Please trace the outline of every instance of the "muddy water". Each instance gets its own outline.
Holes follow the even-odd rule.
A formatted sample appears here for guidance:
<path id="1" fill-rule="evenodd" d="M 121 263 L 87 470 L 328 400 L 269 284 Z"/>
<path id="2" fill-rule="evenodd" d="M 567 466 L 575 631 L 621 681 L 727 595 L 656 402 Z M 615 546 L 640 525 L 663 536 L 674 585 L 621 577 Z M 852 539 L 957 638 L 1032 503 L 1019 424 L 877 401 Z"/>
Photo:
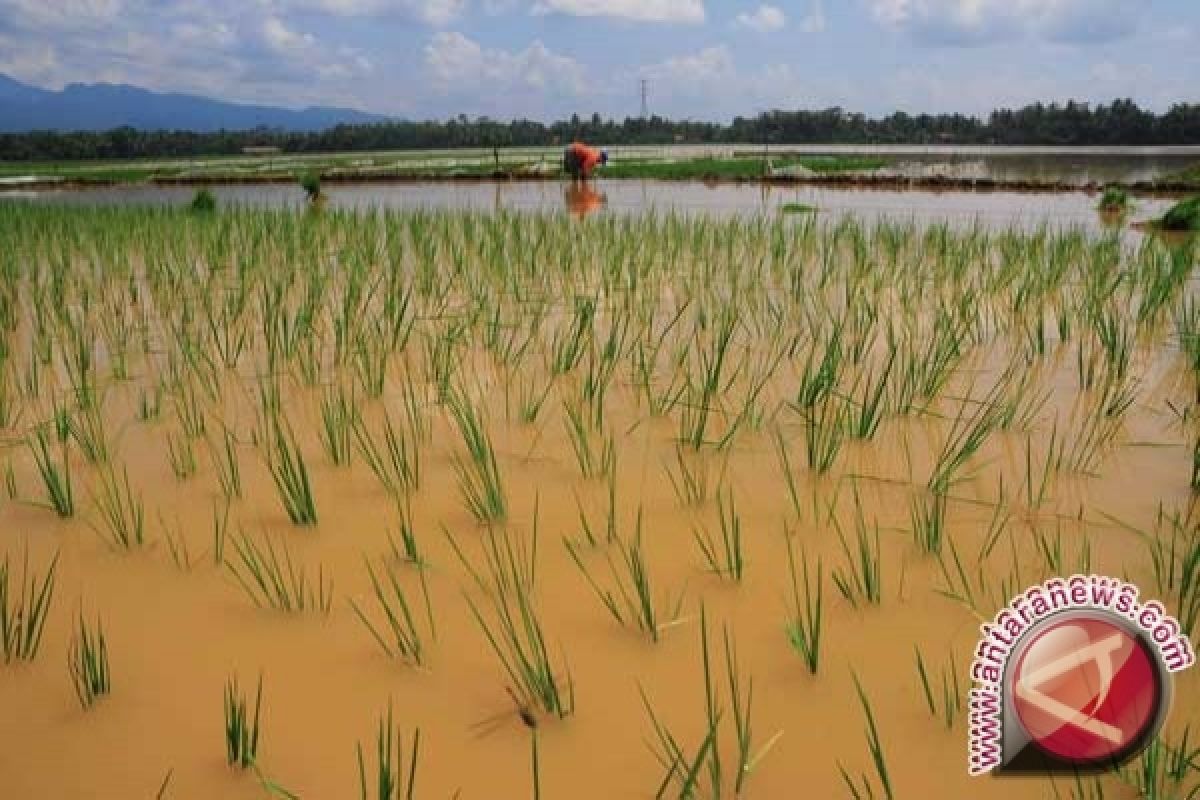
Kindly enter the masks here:
<path id="1" fill-rule="evenodd" d="M 734 216 L 779 213 L 785 204 L 798 203 L 813 206 L 824 216 L 852 215 L 866 220 L 889 219 L 928 222 L 946 221 L 958 227 L 980 224 L 992 228 L 1078 227 L 1096 233 L 1128 228 L 1130 221 L 1158 216 L 1173 202 L 1162 198 L 1139 198 L 1133 211 L 1122 219 L 1096 213 L 1096 197 L 1087 193 L 946 192 L 805 187 L 800 189 L 676 182 L 600 181 L 584 191 L 555 182 L 454 184 L 442 182 L 428 183 L 333 185 L 325 188 L 331 208 L 448 209 L 535 211 L 565 211 L 576 215 L 596 213 L 636 214 L 649 211 Z M 0 201 L 17 198 L 39 202 L 91 205 L 185 204 L 196 190 L 184 187 L 121 187 L 79 190 L 43 190 L 0 194 Z M 270 207 L 298 207 L 304 205 L 304 191 L 292 186 L 230 186 L 211 187 L 220 203 Z"/>
<path id="2" fill-rule="evenodd" d="M 431 394 L 421 397 L 434 434 L 422 450 L 422 482 L 412 501 L 413 522 L 425 555 L 437 629 L 424 670 L 385 660 L 351 611 L 350 598 L 373 611 L 362 558 L 382 556 L 398 526 L 398 511 L 360 459 L 341 469 L 325 462 L 317 436 L 320 392 L 288 379 L 286 405 L 310 464 L 321 523 L 310 531 L 289 525 L 251 434 L 256 427 L 253 364 L 223 373 L 223 400 L 204 409 L 236 434 L 245 487 L 231 511 L 231 528 L 286 543 L 313 576 L 318 566 L 334 579 L 334 609 L 328 617 L 256 609 L 227 571 L 212 564 L 210 521 L 220 491 L 207 447 L 198 442 L 199 474 L 181 482 L 169 470 L 166 434 L 175 428 L 169 409 L 160 422 L 136 421 L 138 389 L 155 381 L 162 367 L 151 355 L 134 363 L 134 382 L 111 386 L 103 408 L 115 456 L 146 500 L 151 542 L 145 553 L 115 554 L 87 524 L 97 521 L 84 487 L 96 486 L 96 471 L 72 453 L 82 518 L 65 523 L 32 502 L 40 496 L 36 472 L 14 429 L 4 456 L 12 462 L 20 499 L 0 499 L 0 550 L 17 557 L 26 547 L 39 568 L 60 551 L 59 590 L 38 662 L 0 669 L 0 787 L 5 798 L 152 797 L 169 770 L 168 798 L 264 797 L 253 776 L 232 771 L 223 762 L 221 688 L 235 670 L 245 686 L 264 674 L 263 772 L 303 798 L 357 797 L 355 741 L 373 758 L 374 721 L 390 700 L 405 735 L 423 730 L 417 797 L 518 798 L 531 796 L 530 735 L 504 691 L 506 678 L 471 616 L 465 597 L 486 605 L 446 539 L 451 535 L 479 569 L 486 536 L 462 506 L 452 461 L 458 436 Z M 717 527 L 717 503 L 682 506 L 674 491 L 676 419 L 650 418 L 622 368 L 605 402 L 609 428 L 617 433 L 619 536 L 631 537 L 639 511 L 656 593 L 683 594 L 682 614 L 657 644 L 611 620 L 568 556 L 561 539 L 580 537 L 579 503 L 598 529 L 608 497 L 603 482 L 580 479 L 559 401 L 576 391 L 577 375 L 557 379 L 543 414 L 531 425 L 517 421 L 518 391 L 549 380 L 536 357 L 515 377 L 478 352 L 466 352 L 460 365 L 496 439 L 511 505 L 509 533 L 528 544 L 538 534 L 536 589 L 554 661 L 576 686 L 577 711 L 565 720 L 539 719 L 542 798 L 642 798 L 651 796 L 662 775 L 644 741 L 652 736 L 638 687 L 677 734 L 693 746 L 699 740 L 703 703 L 699 613 L 708 613 L 714 660 L 721 661 L 723 627 L 732 631 L 743 675 L 753 676 L 755 751 L 782 734 L 748 778 L 745 798 L 843 797 L 838 763 L 856 775 L 871 769 L 851 674 L 858 675 L 873 701 L 897 797 L 994 799 L 1052 797 L 1046 782 L 968 779 L 963 720 L 948 730 L 925 710 L 912 654 L 916 644 L 937 670 L 951 663 L 961 676 L 977 635 L 978 613 L 940 595 L 937 563 L 916 551 L 909 531 L 908 500 L 931 464 L 961 398 L 996 376 L 999 347 L 969 358 L 929 416 L 887 419 L 875 441 L 848 444 L 831 475 L 816 476 L 804 469 L 802 423 L 785 413 L 783 433 L 792 451 L 801 509 L 793 509 L 769 433 L 748 428 L 727 453 L 704 455 L 712 484 L 723 474 L 741 515 L 748 567 L 740 586 L 704 573 L 693 532 Z M 1113 520 L 1148 528 L 1159 506 L 1186 507 L 1191 456 L 1163 405 L 1194 391 L 1171 346 L 1157 338 L 1140 346 L 1134 363 L 1143 385 L 1118 448 L 1106 455 L 1095 476 L 1061 476 L 1040 508 L 1018 508 L 999 549 L 1011 553 L 1023 586 L 1046 575 L 1034 532 L 1062 536 L 1065 564 L 1074 570 L 1088 542 L 1091 568 L 1153 585 L 1142 540 Z M 819 675 L 809 676 L 782 636 L 788 588 L 786 535 L 829 572 L 845 565 L 836 532 L 851 534 L 860 515 L 879 527 L 885 578 L 881 605 L 853 608 L 826 583 L 826 638 Z M 1015 431 L 993 434 L 951 501 L 950 535 L 964 554 L 978 553 L 1004 477 L 1011 493 L 1024 475 L 1026 434 Z M 103 615 L 112 661 L 114 693 L 84 713 L 70 690 L 64 660 L 74 613 Z M 1051 393 L 1031 435 L 1043 447 L 1055 414 L 1067 414 L 1077 398 L 1072 349 L 1052 347 L 1041 384 Z M 416 341 L 410 353 L 395 359 L 383 402 L 362 402 L 363 413 L 377 425 L 384 405 L 396 418 L 401 376 L 421 368 Z M 1200 686 L 1195 669 L 1179 682 L 1173 730 L 1196 717 Z M 167 554 L 159 517 L 183 533 L 195 564 L 180 571 Z M 797 375 L 786 370 L 772 389 L 771 402 L 787 400 Z M 602 548 L 583 556 L 602 581 L 607 577 Z M 398 575 L 412 598 L 418 596 L 415 571 L 400 565 Z M 751 357 L 767 342 L 752 332 L 744 343 Z M 988 580 L 992 589 L 1006 576 L 1007 554 Z M 45 401 L 21 425 L 46 416 Z M 1113 783 L 1107 797 L 1133 797 Z"/>

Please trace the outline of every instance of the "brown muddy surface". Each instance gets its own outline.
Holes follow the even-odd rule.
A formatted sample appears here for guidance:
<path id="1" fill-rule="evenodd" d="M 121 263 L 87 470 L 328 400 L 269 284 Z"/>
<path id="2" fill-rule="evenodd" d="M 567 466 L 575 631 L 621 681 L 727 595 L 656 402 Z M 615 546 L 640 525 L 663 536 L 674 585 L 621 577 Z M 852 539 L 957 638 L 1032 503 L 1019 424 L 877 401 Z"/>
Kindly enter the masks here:
<path id="1" fill-rule="evenodd" d="M 743 689 L 752 681 L 753 761 L 741 797 L 848 797 L 838 767 L 875 778 L 852 676 L 861 680 L 878 722 L 895 798 L 1053 798 L 1051 782 L 967 777 L 965 707 L 949 726 L 928 711 L 916 669 L 916 647 L 937 676 L 952 669 L 964 692 L 978 625 L 1015 591 L 1056 573 L 1084 570 L 1130 578 L 1177 613 L 1177 593 L 1156 581 L 1147 542 L 1196 533 L 1192 472 L 1197 379 L 1180 347 L 1196 253 L 1148 241 L 1139 250 L 1081 233 L 955 232 L 913 224 L 796 222 L 409 212 L 387 215 L 242 211 L 207 220 L 175 211 L 1 208 L 11 330 L 5 337 L 1 465 L 14 491 L 0 494 L 0 553 L 41 571 L 59 553 L 56 591 L 37 658 L 0 666 L 0 795 L 13 798 L 150 797 L 191 798 L 270 796 L 255 775 L 226 765 L 221 694 L 227 678 L 264 679 L 260 772 L 300 798 L 358 797 L 357 742 L 374 768 L 376 721 L 390 701 L 405 742 L 420 728 L 416 797 L 511 798 L 534 796 L 529 721 L 536 725 L 542 798 L 651 798 L 664 779 L 640 690 L 692 755 L 705 737 L 700 611 L 703 607 L 722 718 L 718 743 L 725 774 L 719 793 L 703 777 L 697 796 L 733 796 L 736 756 L 723 636 L 728 631 Z M 576 705 L 564 719 L 530 706 L 491 650 L 469 602 L 491 620 L 485 554 L 489 540 L 531 551 L 536 573 L 527 584 L 559 683 L 570 680 Z M 259 608 L 214 552 L 213 520 L 228 515 L 224 560 L 235 563 L 234 537 L 285 547 L 309 578 L 333 581 L 329 613 Z M 385 413 L 419 454 L 419 485 L 389 493 L 353 443 L 349 465 L 334 466 L 321 440 L 322 406 L 342 387 L 371 439 L 381 439 Z M 615 586 L 604 561 L 634 541 L 637 519 L 661 619 L 659 641 L 609 615 L 563 544 L 569 538 L 602 587 Z M 482 524 L 465 505 L 458 468 L 466 453 L 447 392 L 465 397 L 491 438 L 508 506 L 506 519 Z M 263 386 L 274 386 L 309 471 L 319 524 L 292 525 L 273 482 Z M 350 603 L 379 620 L 364 559 L 403 585 L 427 653 L 419 665 L 384 656 Z M 789 544 L 822 570 L 825 630 L 815 676 L 784 636 L 790 607 Z M 79 613 L 102 620 L 111 662 L 112 692 L 82 709 L 67 674 L 68 648 Z M 823 474 L 805 456 L 822 414 L 853 416 L 865 385 L 887 375 L 879 430 L 863 440 L 848 436 Z M 145 514 L 145 545 L 114 547 L 94 499 L 106 475 L 125 471 Z M 881 599 L 852 603 L 834 588 L 859 529 L 878 532 Z M 76 515 L 62 519 L 51 509 L 28 443 L 40 426 L 56 461 L 69 458 Z M 707 570 L 695 532 L 719 533 L 729 509 L 740 523 L 745 565 L 741 581 Z M 986 436 L 940 492 L 927 488 L 939 454 L 969 420 L 983 420 Z M 911 503 L 941 495 L 947 508 L 940 556 L 914 540 Z M 599 417 L 585 437 L 599 453 L 610 440 L 615 464 L 584 478 L 567 409 Z M 55 437 L 56 407 L 82 425 L 93 412 L 109 448 L 106 463 L 90 463 L 80 436 Z M 1200 671 L 1180 675 L 1167 740 L 1200 721 Z M 799 388 L 831 349 L 845 354 L 830 389 L 808 410 L 796 405 Z M 215 460 L 227 429 L 242 476 L 241 496 L 226 497 Z M 390 553 L 406 507 L 424 560 L 422 568 Z M 728 355 L 709 395 L 702 389 L 725 319 L 731 324 Z M 557 374 L 554 366 L 581 318 L 581 357 Z M 177 476 L 170 449 L 192 442 L 195 474 Z M 1105 797 L 1137 797 L 1129 781 L 1104 777 Z M 685 441 L 702 409 L 711 413 L 697 447 Z M 952 552 L 966 565 L 971 601 L 955 581 Z M 685 471 L 707 487 L 701 499 L 687 497 Z M 370 369 L 385 370 L 381 396 L 371 397 Z M 158 415 L 141 411 L 145 395 L 162 395 Z M 929 379 L 929 394 L 904 388 L 917 374 Z M 420 570 L 427 581 L 433 631 L 422 603 Z M 605 541 L 611 495 L 616 542 Z M 245 347 L 228 359 L 225 344 L 242 336 Z M 677 618 L 661 598 L 682 596 Z M 599 541 L 586 543 L 581 513 Z M 93 356 L 80 370 L 76 344 Z"/>

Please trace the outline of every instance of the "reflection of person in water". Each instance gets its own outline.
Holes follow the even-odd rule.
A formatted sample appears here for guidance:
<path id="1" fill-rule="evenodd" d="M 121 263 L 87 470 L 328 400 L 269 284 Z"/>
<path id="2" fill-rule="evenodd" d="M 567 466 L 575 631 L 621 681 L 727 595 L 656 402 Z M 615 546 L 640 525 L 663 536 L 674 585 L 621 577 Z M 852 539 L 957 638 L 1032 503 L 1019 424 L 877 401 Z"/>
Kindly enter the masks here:
<path id="1" fill-rule="evenodd" d="M 590 184 L 582 182 L 572 182 L 567 185 L 564 192 L 567 209 L 569 213 L 581 217 L 601 209 L 606 203 L 605 195 L 596 191 Z"/>

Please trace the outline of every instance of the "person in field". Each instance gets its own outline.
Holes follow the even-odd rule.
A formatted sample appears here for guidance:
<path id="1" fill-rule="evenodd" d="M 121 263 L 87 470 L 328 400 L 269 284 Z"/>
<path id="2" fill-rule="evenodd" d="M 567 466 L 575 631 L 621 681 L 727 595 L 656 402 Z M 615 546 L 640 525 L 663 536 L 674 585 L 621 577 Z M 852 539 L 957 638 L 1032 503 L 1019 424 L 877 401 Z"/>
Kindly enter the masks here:
<path id="1" fill-rule="evenodd" d="M 587 180 L 598 166 L 603 166 L 607 164 L 608 158 L 606 151 L 588 146 L 580 142 L 574 142 L 565 149 L 563 163 L 564 171 L 575 180 Z"/>

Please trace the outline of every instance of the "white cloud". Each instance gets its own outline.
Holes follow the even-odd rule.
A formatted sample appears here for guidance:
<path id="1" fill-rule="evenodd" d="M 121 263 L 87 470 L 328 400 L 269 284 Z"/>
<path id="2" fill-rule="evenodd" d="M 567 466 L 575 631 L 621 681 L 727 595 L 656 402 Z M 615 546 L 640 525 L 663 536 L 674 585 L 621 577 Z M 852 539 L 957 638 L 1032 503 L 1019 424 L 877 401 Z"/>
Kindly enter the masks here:
<path id="1" fill-rule="evenodd" d="M 0 0 L 0 21 L 17 24 L 30 29 L 42 29 L 75 30 L 111 22 L 123 13 L 123 0 Z"/>
<path id="2" fill-rule="evenodd" d="M 703 0 L 538 0 L 533 7 L 533 14 L 557 13 L 586 17 L 609 17 L 646 22 L 704 23 L 706 16 Z"/>
<path id="3" fill-rule="evenodd" d="M 823 8 L 823 0 L 813 0 L 809 13 L 802 18 L 799 24 L 800 30 L 805 33 L 819 33 L 824 31 L 827 27 L 827 23 Z"/>
<path id="4" fill-rule="evenodd" d="M 726 45 L 717 45 L 692 54 L 669 58 L 662 62 L 642 69 L 642 74 L 660 89 L 675 93 L 702 94 L 712 90 L 712 83 L 724 80 L 735 74 L 736 70 L 731 52 Z"/>
<path id="5" fill-rule="evenodd" d="M 466 0 L 292 0 L 291 5 L 339 16 L 378 16 L 398 14 L 420 20 L 430 25 L 440 27 L 448 25 L 462 16 L 467 6 Z"/>
<path id="6" fill-rule="evenodd" d="M 877 22 L 922 40 L 938 43 L 963 45 L 984 43 L 1023 36 L 1030 36 L 1060 41 L 1081 42 L 1108 41 L 1133 32 L 1147 7 L 1143 0 L 868 0 L 873 17 Z"/>
<path id="7" fill-rule="evenodd" d="M 293 54 L 312 48 L 316 43 L 316 39 L 312 34 L 295 32 L 279 19 L 274 17 L 268 17 L 263 23 L 261 30 L 263 40 L 267 47 L 279 54 Z"/>
<path id="8" fill-rule="evenodd" d="M 786 25 L 787 18 L 783 11 L 777 7 L 765 4 L 760 6 L 752 13 L 741 13 L 736 18 L 737 25 L 762 33 L 768 33 L 780 30 Z"/>
<path id="9" fill-rule="evenodd" d="M 582 93 L 585 85 L 583 68 L 577 61 L 550 51 L 542 42 L 536 40 L 520 52 L 484 48 L 477 42 L 457 32 L 440 32 L 433 36 L 425 48 L 426 65 L 437 83 L 448 89 L 472 88 L 487 91 L 502 91 L 518 87 L 578 94 Z"/>

